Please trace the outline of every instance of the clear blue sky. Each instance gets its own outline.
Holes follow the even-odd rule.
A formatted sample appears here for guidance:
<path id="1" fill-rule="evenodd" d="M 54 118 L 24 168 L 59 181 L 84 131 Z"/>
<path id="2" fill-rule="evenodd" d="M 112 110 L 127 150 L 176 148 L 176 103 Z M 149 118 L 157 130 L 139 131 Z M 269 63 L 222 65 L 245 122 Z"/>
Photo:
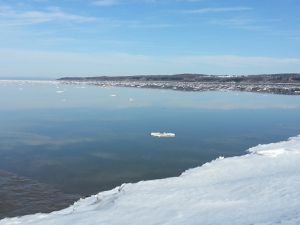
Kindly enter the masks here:
<path id="1" fill-rule="evenodd" d="M 294 0 L 130 0 L 0 0 L 0 77 L 44 77 L 110 75 L 151 74 L 169 74 L 187 72 L 214 74 L 248 74 L 290 72 L 300 72 L 300 0 Z"/>

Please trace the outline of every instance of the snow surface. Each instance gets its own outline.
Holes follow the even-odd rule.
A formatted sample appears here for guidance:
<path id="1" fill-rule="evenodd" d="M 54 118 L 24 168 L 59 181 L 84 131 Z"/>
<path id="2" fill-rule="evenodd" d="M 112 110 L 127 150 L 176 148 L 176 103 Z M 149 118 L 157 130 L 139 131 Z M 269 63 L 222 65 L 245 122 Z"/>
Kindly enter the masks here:
<path id="1" fill-rule="evenodd" d="M 288 225 L 300 225 L 300 135 L 283 142 L 258 146 L 248 150 L 249 154 L 243 156 L 226 158 L 221 157 L 200 167 L 186 171 L 179 177 L 148 181 L 144 181 L 134 184 L 125 184 L 110 191 L 103 192 L 77 202 L 73 205 L 66 209 L 48 214 L 38 214 L 9 219 L 0 220 L 0 225 L 17 224 L 38 224 L 45 225 L 74 224 L 133 225 L 210 225 L 214 224 L 219 225 L 250 225 L 277 224 Z"/>

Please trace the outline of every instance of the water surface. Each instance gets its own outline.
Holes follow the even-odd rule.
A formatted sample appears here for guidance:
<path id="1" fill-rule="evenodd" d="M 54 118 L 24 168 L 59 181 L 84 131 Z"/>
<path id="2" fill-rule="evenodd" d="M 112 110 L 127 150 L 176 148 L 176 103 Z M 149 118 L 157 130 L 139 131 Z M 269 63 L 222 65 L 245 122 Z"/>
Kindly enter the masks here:
<path id="1" fill-rule="evenodd" d="M 190 168 L 199 166 L 220 156 L 226 157 L 245 154 L 245 150 L 257 144 L 275 142 L 300 134 L 300 96 L 289 96 L 231 92 L 184 92 L 168 90 L 157 90 L 133 88 L 107 88 L 92 86 L 68 86 L 55 83 L 27 84 L 0 82 L 0 169 L 49 185 L 65 193 L 87 195 L 112 188 L 125 182 L 130 182 L 175 176 Z M 163 131 L 176 133 L 176 138 L 160 139 L 151 137 L 150 132 Z"/>

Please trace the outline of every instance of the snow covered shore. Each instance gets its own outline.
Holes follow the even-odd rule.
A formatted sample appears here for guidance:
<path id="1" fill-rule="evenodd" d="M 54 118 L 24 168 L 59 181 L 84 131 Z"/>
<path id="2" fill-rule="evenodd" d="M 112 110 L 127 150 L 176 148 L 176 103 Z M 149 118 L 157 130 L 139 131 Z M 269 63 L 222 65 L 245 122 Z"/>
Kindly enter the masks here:
<path id="1" fill-rule="evenodd" d="M 64 210 L 47 214 L 39 214 L 9 219 L 0 220 L 0 225 L 21 224 L 38 224 L 45 225 L 74 224 L 129 225 L 205 225 L 211 224 L 221 225 L 265 224 L 300 225 L 300 135 L 286 141 L 272 144 L 262 145 L 249 149 L 249 154 L 240 157 L 222 158 L 217 159 L 200 167 L 186 171 L 179 177 L 149 181 L 145 181 L 134 184 L 126 184 L 109 191 L 81 200 Z"/>

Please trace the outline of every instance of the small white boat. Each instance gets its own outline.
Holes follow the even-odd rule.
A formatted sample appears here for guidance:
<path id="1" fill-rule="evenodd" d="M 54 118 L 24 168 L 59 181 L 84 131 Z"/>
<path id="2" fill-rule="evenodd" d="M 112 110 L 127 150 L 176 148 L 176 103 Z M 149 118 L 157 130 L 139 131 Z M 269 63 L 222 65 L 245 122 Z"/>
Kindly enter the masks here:
<path id="1" fill-rule="evenodd" d="M 158 132 L 151 132 L 151 136 L 161 138 L 169 138 L 177 136 L 174 134 L 176 133 L 170 133 L 162 132 L 164 133 Z"/>

